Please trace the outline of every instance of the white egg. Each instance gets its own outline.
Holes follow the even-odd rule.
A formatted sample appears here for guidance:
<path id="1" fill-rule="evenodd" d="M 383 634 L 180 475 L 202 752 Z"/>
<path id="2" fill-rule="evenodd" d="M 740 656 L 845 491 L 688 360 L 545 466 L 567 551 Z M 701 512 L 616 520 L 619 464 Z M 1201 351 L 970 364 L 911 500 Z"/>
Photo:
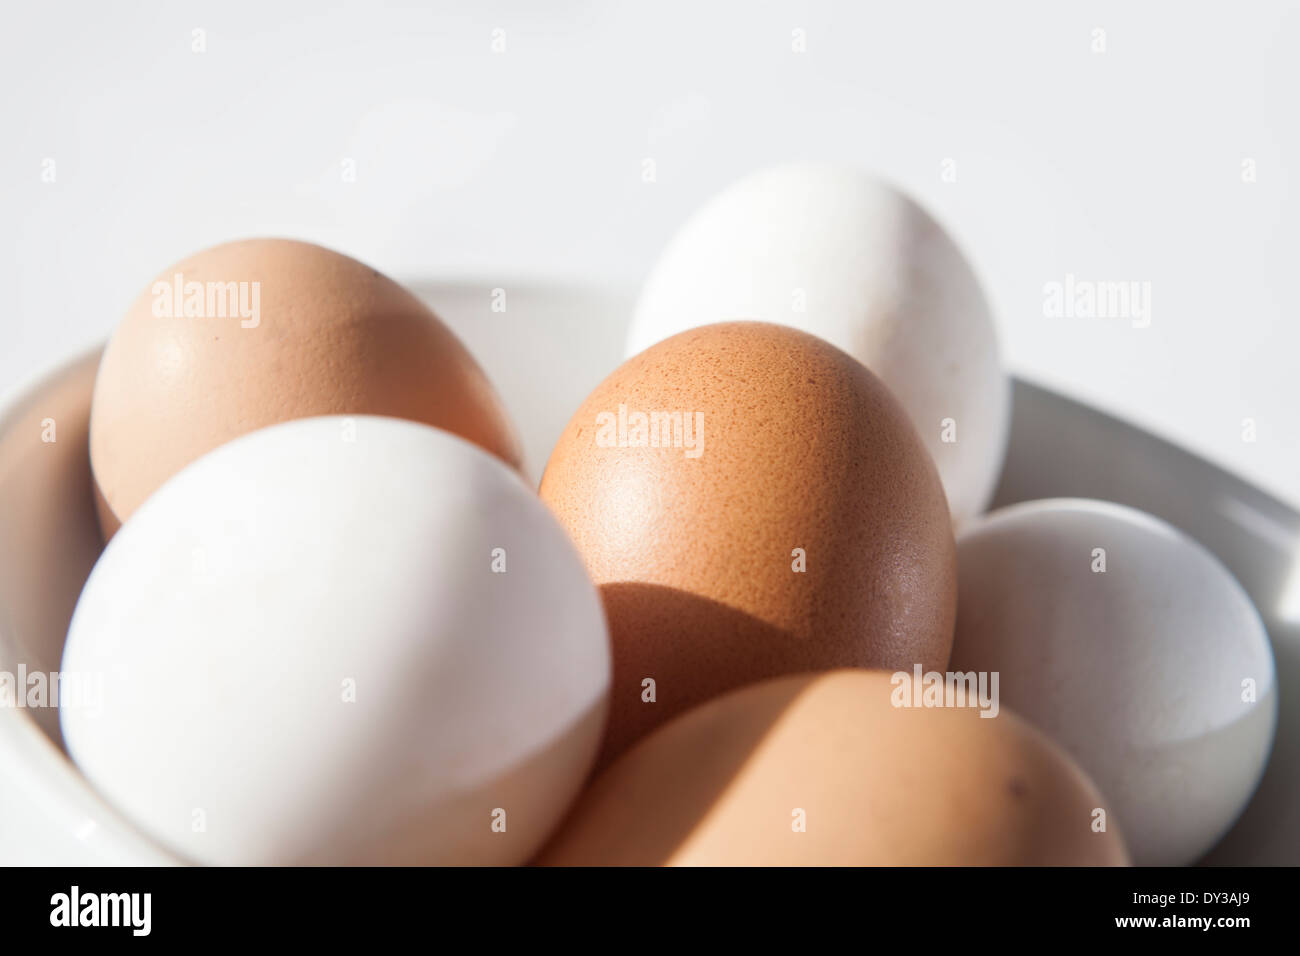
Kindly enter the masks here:
<path id="1" fill-rule="evenodd" d="M 1033 722 L 1073 754 L 1110 802 L 1136 864 L 1179 865 L 1195 861 L 1215 844 L 1242 811 L 1260 779 L 1271 748 L 1278 710 L 1273 654 L 1259 615 L 1244 591 L 1217 559 L 1192 539 L 1152 516 L 1117 504 L 1059 498 L 1016 505 L 987 515 L 959 536 L 958 624 L 950 670 L 999 673 L 1000 703 Z"/>
<path id="2" fill-rule="evenodd" d="M 603 730 L 610 674 L 608 640 L 600 598 L 563 530 L 518 475 L 467 441 L 428 426 L 386 417 L 302 419 L 253 432 L 205 455 L 161 486 L 113 539 L 89 578 L 72 620 L 63 662 L 64 671 L 102 676 L 102 707 L 69 709 L 61 717 L 68 750 L 91 782 L 145 832 L 182 857 L 204 864 L 511 864 L 527 861 L 558 821 L 585 778 Z"/>
<path id="3" fill-rule="evenodd" d="M 757 319 L 786 324 L 821 337 L 860 360 L 881 378 L 905 407 L 937 465 L 955 522 L 964 520 L 984 510 L 999 476 L 1007 442 L 1010 386 L 999 360 L 995 329 L 985 297 L 968 263 L 942 228 L 917 204 L 887 185 L 855 169 L 820 165 L 791 165 L 760 171 L 730 186 L 695 213 L 669 243 L 645 284 L 630 328 L 627 352 L 633 354 L 688 328 L 731 319 Z"/>

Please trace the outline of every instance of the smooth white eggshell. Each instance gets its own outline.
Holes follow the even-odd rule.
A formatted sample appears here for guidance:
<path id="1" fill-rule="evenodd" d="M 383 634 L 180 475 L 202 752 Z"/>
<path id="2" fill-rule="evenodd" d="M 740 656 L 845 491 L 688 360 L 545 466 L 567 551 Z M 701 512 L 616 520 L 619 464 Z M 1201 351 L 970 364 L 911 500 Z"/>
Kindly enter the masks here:
<path id="1" fill-rule="evenodd" d="M 1276 723 L 1277 695 L 1272 650 L 1258 614 L 1245 592 L 1216 558 L 1195 541 L 1156 518 L 1130 508 L 1097 501 L 1058 499 L 1019 504 L 993 513 L 968 527 L 958 540 L 959 578 L 958 623 L 950 670 L 1000 672 L 1000 703 L 1038 725 L 1073 754 L 1111 803 L 1136 864 L 1179 865 L 1196 861 L 1227 831 L 1251 797 L 1267 762 Z M 1246 680 L 1254 682 L 1254 701 L 1248 701 Z"/>
<path id="2" fill-rule="evenodd" d="M 585 777 L 604 727 L 610 667 L 607 632 L 599 598 L 565 532 L 520 478 L 480 449 L 443 431 L 404 420 L 361 416 L 302 419 L 253 432 L 211 452 L 168 480 L 124 526 L 94 568 L 74 614 L 63 661 L 64 670 L 104 675 L 102 710 L 70 709 L 61 716 L 67 748 L 91 782 L 145 832 L 187 859 L 206 864 L 371 863 L 506 864 L 526 862 L 556 824 Z M 497 548 L 504 552 L 505 573 L 492 570 Z"/>
<path id="3" fill-rule="evenodd" d="M 937 465 L 956 523 L 984 510 L 1000 473 L 1008 435 L 1009 384 L 1000 362 L 994 324 L 985 298 L 968 262 L 940 225 L 910 198 L 854 168 L 809 164 L 769 168 L 736 182 L 699 209 L 668 244 L 644 285 L 630 329 L 627 350 L 629 356 L 685 329 L 730 319 L 755 319 L 786 324 L 821 337 L 860 360 L 881 378 L 905 407 Z M 956 425 L 945 436 L 945 419 Z"/>

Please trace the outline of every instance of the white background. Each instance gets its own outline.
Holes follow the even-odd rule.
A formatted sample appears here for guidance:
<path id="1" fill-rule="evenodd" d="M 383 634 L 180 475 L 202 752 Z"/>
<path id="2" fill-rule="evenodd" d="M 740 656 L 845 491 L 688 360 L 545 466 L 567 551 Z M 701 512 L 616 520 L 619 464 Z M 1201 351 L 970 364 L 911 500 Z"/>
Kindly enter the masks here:
<path id="1" fill-rule="evenodd" d="M 849 160 L 899 183 L 927 205 L 961 243 L 989 291 L 1011 369 L 1174 439 L 1300 506 L 1300 183 L 1300 7 L 1278 3 L 635 3 L 279 4 L 259 1 L 200 3 L 5 3 L 0 51 L 0 393 L 102 338 L 154 274 L 192 250 L 257 233 L 304 237 L 350 253 L 405 281 L 574 282 L 633 293 L 663 244 L 692 209 L 731 180 L 768 163 L 794 159 Z M 1153 324 L 1043 317 L 1043 286 L 1070 273 L 1084 279 L 1150 281 Z M 1257 442 L 1242 442 L 1242 419 L 1257 421 Z M 655 160 L 657 182 L 642 182 L 644 159 Z M 792 51 L 794 30 L 805 30 L 806 53 Z M 956 183 L 941 179 L 944 160 L 955 161 Z M 493 53 L 493 30 L 504 30 L 505 53 Z M 55 183 L 41 181 L 45 160 L 54 159 Z M 205 30 L 206 52 L 193 52 L 195 29 Z M 1243 182 L 1243 161 L 1253 160 L 1257 182 Z M 343 182 L 342 163 L 355 162 L 356 182 Z M 1093 52 L 1097 28 L 1105 31 L 1105 53 Z"/>

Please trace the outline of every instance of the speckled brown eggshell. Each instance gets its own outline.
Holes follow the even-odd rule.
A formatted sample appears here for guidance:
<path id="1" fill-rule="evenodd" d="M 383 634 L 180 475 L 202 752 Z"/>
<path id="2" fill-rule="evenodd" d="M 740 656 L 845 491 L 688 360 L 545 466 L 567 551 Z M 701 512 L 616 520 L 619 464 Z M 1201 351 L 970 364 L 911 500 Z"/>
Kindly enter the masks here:
<path id="1" fill-rule="evenodd" d="M 627 361 L 594 391 L 574 415 L 548 462 L 539 491 L 574 539 L 601 591 L 611 629 L 614 665 L 610 723 L 601 763 L 677 713 L 735 687 L 782 674 L 844 666 L 943 669 L 951 647 L 956 602 L 955 551 L 947 504 L 934 466 L 904 411 L 880 381 L 855 359 L 820 339 L 784 326 L 731 321 L 675 335 Z M 602 411 L 618 416 L 620 403 L 629 411 L 703 413 L 703 441 L 698 457 L 688 457 L 684 447 L 607 447 L 611 434 L 596 427 Z M 806 570 L 795 571 L 800 548 Z"/>
<path id="2" fill-rule="evenodd" d="M 1004 709 L 988 719 L 976 708 L 904 708 L 895 706 L 896 686 L 887 672 L 848 670 L 826 674 L 789 676 L 740 689 L 684 714 L 633 747 L 592 783 L 537 861 L 545 865 L 883 865 L 1125 865 L 1128 859 L 1123 840 L 1100 793 L 1075 763 L 1046 737 Z"/>
<path id="3" fill-rule="evenodd" d="M 279 239 L 251 239 L 212 247 L 166 269 L 135 300 L 107 346 L 96 381 L 91 412 L 90 447 L 99 515 L 106 539 L 167 478 L 206 452 L 246 432 L 291 419 L 330 414 L 386 415 L 426 423 L 460 435 L 518 468 L 522 457 L 517 437 L 490 382 L 465 347 L 435 315 L 403 287 L 361 262 L 310 243 Z M 178 273 L 188 282 L 258 283 L 259 313 L 255 321 L 238 315 L 160 317 L 154 310 L 156 282 L 171 285 Z"/>

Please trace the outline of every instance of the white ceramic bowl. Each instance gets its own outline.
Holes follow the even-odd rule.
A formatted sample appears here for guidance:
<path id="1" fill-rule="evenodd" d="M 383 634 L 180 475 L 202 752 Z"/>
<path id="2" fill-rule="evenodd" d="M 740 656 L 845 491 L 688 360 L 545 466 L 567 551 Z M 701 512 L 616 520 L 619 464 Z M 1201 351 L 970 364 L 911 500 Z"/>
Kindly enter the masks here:
<path id="1" fill-rule="evenodd" d="M 1213 864 L 1300 864 L 1300 521 L 1300 515 L 1247 483 L 1153 436 L 1031 384 L 1015 382 L 1009 454 L 993 506 L 1046 497 L 1092 497 L 1128 504 L 1161 517 L 1198 539 L 1221 559 L 1251 595 L 1272 638 L 1280 690 L 1279 721 L 1273 755 L 1260 788 L 1236 826 L 1204 861 Z M 98 355 L 96 351 L 39 380 L 0 409 L 0 672 L 58 670 L 66 630 L 77 598 L 101 547 L 92 505 L 87 447 L 89 404 Z M 493 311 L 495 282 L 415 287 L 461 336 L 494 380 L 522 433 L 534 479 L 574 408 L 620 362 L 630 298 L 616 294 L 528 285 L 507 287 L 507 311 Z M 0 708 L 0 864 L 163 864 L 175 862 L 131 827 L 89 787 L 62 750 L 56 711 Z M 55 443 L 41 441 L 47 419 L 55 421 Z"/>

